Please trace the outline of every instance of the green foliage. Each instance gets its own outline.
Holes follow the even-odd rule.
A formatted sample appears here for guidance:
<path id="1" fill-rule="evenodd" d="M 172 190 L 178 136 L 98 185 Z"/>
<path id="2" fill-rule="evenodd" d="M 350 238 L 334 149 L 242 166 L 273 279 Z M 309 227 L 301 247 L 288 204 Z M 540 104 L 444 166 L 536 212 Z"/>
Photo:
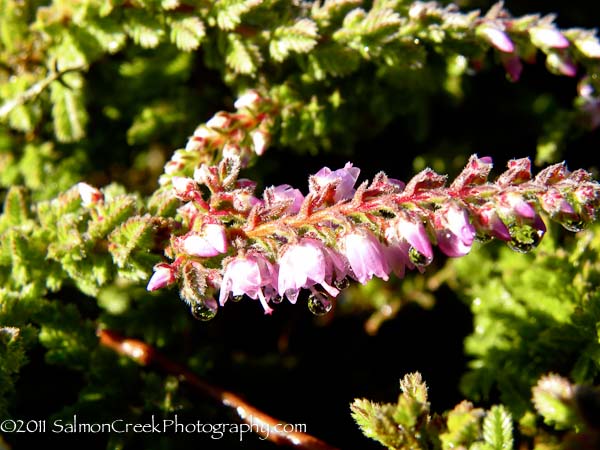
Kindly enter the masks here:
<path id="1" fill-rule="evenodd" d="M 497 388 L 502 400 L 519 417 L 529 408 L 530 390 L 540 376 L 549 370 L 569 376 L 579 383 L 594 382 L 600 368 L 597 326 L 600 321 L 599 299 L 597 286 L 600 279 L 600 242 L 596 226 L 591 230 L 583 232 L 579 238 L 559 243 L 560 234 L 553 228 L 537 251 L 526 256 L 492 246 L 484 247 L 463 260 L 454 262 L 460 288 L 464 293 L 474 315 L 474 333 L 466 339 L 466 351 L 473 359 L 462 383 L 463 391 L 470 397 L 477 399 L 488 399 Z"/>

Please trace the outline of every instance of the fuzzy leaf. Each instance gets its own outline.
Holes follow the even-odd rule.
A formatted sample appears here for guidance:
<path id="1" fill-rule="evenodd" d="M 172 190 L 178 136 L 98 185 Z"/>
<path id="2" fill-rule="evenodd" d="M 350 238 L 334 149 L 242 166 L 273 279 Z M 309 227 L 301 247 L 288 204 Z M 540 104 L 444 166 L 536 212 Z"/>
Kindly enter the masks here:
<path id="1" fill-rule="evenodd" d="M 262 62 L 262 57 L 258 46 L 254 44 L 242 39 L 240 35 L 232 33 L 228 37 L 228 48 L 226 58 L 226 64 L 238 74 L 249 75 L 254 74 Z"/>
<path id="2" fill-rule="evenodd" d="M 85 136 L 86 132 L 85 128 L 88 120 L 88 116 L 84 104 L 82 87 L 83 79 L 79 74 L 73 73 L 68 73 L 63 76 L 63 80 L 69 87 L 58 81 L 53 82 L 50 86 L 53 105 L 52 111 L 55 135 L 60 142 L 74 142 L 80 140 Z"/>
<path id="3" fill-rule="evenodd" d="M 17 226 L 23 224 L 28 219 L 29 211 L 25 188 L 14 186 L 9 189 L 4 202 L 3 214 L 1 218 L 3 224 L 10 226 Z"/>
<path id="4" fill-rule="evenodd" d="M 558 429 L 565 429 L 573 427 L 577 422 L 577 416 L 573 402 L 574 388 L 567 380 L 557 375 L 551 374 L 541 378 L 533 389 L 533 403 L 536 409 L 544 418 L 546 424 L 553 425 Z"/>
<path id="5" fill-rule="evenodd" d="M 149 254 L 149 250 L 154 246 L 154 238 L 156 230 L 157 222 L 154 218 L 148 215 L 131 217 L 124 223 L 114 230 L 108 237 L 109 243 L 109 250 L 117 266 L 122 269 L 127 269 L 122 274 L 134 279 L 142 279 L 146 278 L 153 264 L 158 257 L 153 257 Z"/>
<path id="6" fill-rule="evenodd" d="M 171 41 L 180 49 L 184 51 L 190 51 L 195 50 L 200 46 L 201 42 L 205 35 L 205 28 L 203 22 L 197 17 L 191 16 L 170 20 L 170 25 L 171 29 L 170 36 Z"/>
<path id="7" fill-rule="evenodd" d="M 351 413 L 353 418 L 362 431 L 364 435 L 381 443 L 389 448 L 401 448 L 404 442 L 403 435 L 399 433 L 398 426 L 392 417 L 394 412 L 395 406 L 390 404 L 378 404 L 365 399 L 355 399 L 351 406 Z"/>
<path id="8" fill-rule="evenodd" d="M 127 9 L 127 22 L 126 31 L 131 36 L 135 43 L 139 44 L 142 48 L 156 48 L 162 40 L 165 33 L 162 25 L 157 18 L 153 17 L 149 12 L 138 9 Z"/>
<path id="9" fill-rule="evenodd" d="M 275 60 L 280 62 L 286 59 L 291 52 L 300 53 L 306 53 L 313 49 L 317 43 L 318 33 L 317 25 L 309 19 L 302 19 L 290 26 L 283 26 L 279 27 L 274 31 L 273 38 L 270 43 L 269 50 L 271 57 Z"/>
<path id="10" fill-rule="evenodd" d="M 101 46 L 103 50 L 113 54 L 122 49 L 125 44 L 127 36 L 120 25 L 111 18 L 102 18 L 90 22 L 87 26 L 87 31 L 96 38 L 97 42 Z"/>
<path id="11" fill-rule="evenodd" d="M 509 412 L 501 405 L 499 406 L 493 406 L 487 414 L 483 423 L 483 437 L 486 443 L 494 450 L 513 450 L 513 431 L 512 418 Z"/>
<path id="12" fill-rule="evenodd" d="M 310 67 L 316 79 L 321 80 L 325 79 L 329 75 L 336 77 L 341 77 L 349 74 L 357 70 L 361 62 L 360 54 L 354 50 L 349 48 L 336 45 L 330 45 L 326 46 L 319 46 L 314 51 L 309 54 Z"/>
<path id="13" fill-rule="evenodd" d="M 3 114 L 7 114 L 8 123 L 11 128 L 22 131 L 27 132 L 34 128 L 41 116 L 41 110 L 38 103 L 34 102 L 30 102 L 25 104 L 15 104 L 9 109 L 4 111 L 5 106 L 12 102 L 17 101 L 39 80 L 30 73 L 16 76 L 11 76 L 7 81 L 0 83 L 0 96 L 5 102 L 2 106 L 2 120 L 7 116 Z"/>
<path id="14" fill-rule="evenodd" d="M 473 408 L 473 406 L 469 401 L 463 401 L 447 414 L 447 431 L 439 436 L 442 443 L 442 449 L 447 450 L 457 448 L 461 446 L 468 446 L 474 442 L 479 437 L 480 423 L 482 417 L 484 413 L 480 408 Z"/>
<path id="15" fill-rule="evenodd" d="M 211 15 L 216 16 L 216 21 L 219 28 L 223 30 L 232 30 L 241 23 L 243 15 L 249 11 L 262 3 L 262 0 L 223 0 L 218 2 L 213 2 L 213 10 L 211 11 Z"/>
<path id="16" fill-rule="evenodd" d="M 98 216 L 88 223 L 88 233 L 91 239 L 99 239 L 104 237 L 135 212 L 136 206 L 136 201 L 132 196 L 120 195 L 102 205 L 98 205 Z"/>

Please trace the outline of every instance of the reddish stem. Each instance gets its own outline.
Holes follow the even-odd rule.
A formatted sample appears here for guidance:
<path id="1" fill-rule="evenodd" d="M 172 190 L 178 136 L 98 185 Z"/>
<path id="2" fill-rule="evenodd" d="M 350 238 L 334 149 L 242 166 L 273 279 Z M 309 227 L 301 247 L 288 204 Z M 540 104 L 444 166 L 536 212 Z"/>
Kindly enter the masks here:
<path id="1" fill-rule="evenodd" d="M 308 434 L 295 431 L 287 433 L 282 430 L 285 423 L 268 415 L 248 403 L 238 395 L 212 385 L 203 380 L 192 372 L 185 366 L 174 362 L 143 341 L 126 338 L 111 330 L 98 329 L 97 333 L 100 344 L 134 360 L 144 366 L 155 365 L 163 371 L 184 380 L 203 395 L 211 398 L 231 409 L 246 423 L 254 425 L 251 429 L 256 432 L 262 437 L 279 445 L 285 445 L 299 449 L 310 450 L 337 450 L 336 448 Z"/>

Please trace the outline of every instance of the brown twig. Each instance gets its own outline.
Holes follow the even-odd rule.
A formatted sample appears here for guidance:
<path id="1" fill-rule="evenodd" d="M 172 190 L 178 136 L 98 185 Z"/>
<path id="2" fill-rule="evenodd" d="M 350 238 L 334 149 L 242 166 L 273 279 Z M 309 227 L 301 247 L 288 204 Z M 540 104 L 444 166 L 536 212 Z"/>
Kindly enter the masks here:
<path id="1" fill-rule="evenodd" d="M 184 380 L 203 395 L 211 398 L 234 411 L 244 422 L 257 426 L 251 428 L 264 438 L 280 445 L 285 445 L 299 449 L 308 450 L 337 450 L 336 448 L 308 434 L 296 431 L 290 432 L 283 432 L 284 422 L 274 418 L 252 406 L 239 396 L 208 383 L 189 370 L 186 366 L 178 364 L 156 350 L 151 346 L 140 340 L 126 338 L 111 330 L 99 329 L 97 333 L 100 340 L 100 344 L 134 360 L 144 366 L 155 365 L 167 373 L 175 375 Z"/>

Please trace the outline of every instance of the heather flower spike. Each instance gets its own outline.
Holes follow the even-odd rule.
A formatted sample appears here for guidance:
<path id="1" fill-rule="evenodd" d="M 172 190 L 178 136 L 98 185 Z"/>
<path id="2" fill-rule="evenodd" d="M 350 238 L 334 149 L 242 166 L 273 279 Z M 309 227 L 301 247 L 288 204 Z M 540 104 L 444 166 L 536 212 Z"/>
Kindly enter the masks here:
<path id="1" fill-rule="evenodd" d="M 183 203 L 178 211 L 183 221 L 164 253 L 175 262 L 171 264 L 159 264 L 148 284 L 148 290 L 155 290 L 181 281 L 182 296 L 203 320 L 216 314 L 216 296 L 222 308 L 231 296 L 236 299 L 245 295 L 260 302 L 266 314 L 272 314 L 273 306 L 285 299 L 296 304 L 302 291 L 306 291 L 308 308 L 315 314 L 324 314 L 330 310 L 350 279 L 365 284 L 374 277 L 387 280 L 392 273 L 402 278 L 407 270 L 424 270 L 436 254 L 435 247 L 448 257 L 462 257 L 471 251 L 475 240 L 483 242 L 496 238 L 518 252 L 530 251 L 538 245 L 546 231 L 543 215 L 562 224 L 568 230 L 579 231 L 596 218 L 600 207 L 600 185 L 584 170 L 570 172 L 564 164 L 554 164 L 532 177 L 530 160 L 526 158 L 509 161 L 507 169 L 490 182 L 492 159 L 472 155 L 463 170 L 449 186 L 446 177 L 427 169 L 417 174 L 405 184 L 382 173 L 355 188 L 360 170 L 349 163 L 336 171 L 326 167 L 309 177 L 307 192 L 287 185 L 269 187 L 258 197 L 254 181 L 238 178 L 241 156 L 229 155 L 216 166 L 201 165 L 193 179 L 173 177 L 172 190 Z"/>

